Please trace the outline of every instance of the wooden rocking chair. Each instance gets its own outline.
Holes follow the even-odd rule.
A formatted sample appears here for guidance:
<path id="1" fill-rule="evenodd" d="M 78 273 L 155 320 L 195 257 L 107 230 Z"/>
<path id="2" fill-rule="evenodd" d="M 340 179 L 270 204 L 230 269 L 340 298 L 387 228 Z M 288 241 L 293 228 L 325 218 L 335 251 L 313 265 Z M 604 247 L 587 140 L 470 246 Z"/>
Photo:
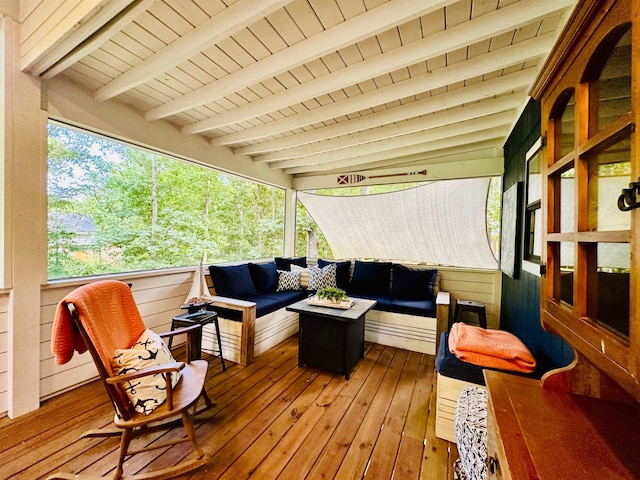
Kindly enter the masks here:
<path id="1" fill-rule="evenodd" d="M 202 397 L 205 403 L 204 411 L 213 406 L 204 388 L 208 364 L 205 360 L 190 360 L 190 339 L 188 334 L 186 345 L 186 362 L 172 362 L 118 375 L 114 369 L 113 360 L 116 349 L 130 349 L 146 330 L 128 285 L 120 281 L 107 280 L 92 283 L 78 288 L 65 297 L 58 306 L 52 332 L 52 348 L 58 363 L 66 363 L 76 350 L 80 353 L 89 349 L 115 411 L 114 428 L 87 432 L 82 436 L 121 436 L 119 459 L 112 479 L 166 479 L 197 469 L 209 460 L 196 440 L 193 419 L 198 400 Z M 123 477 L 123 463 L 130 455 L 165 447 L 190 440 L 193 445 L 193 456 L 175 465 L 151 472 Z M 166 381 L 166 400 L 148 414 L 140 413 L 127 395 L 125 388 L 144 377 L 161 373 Z M 129 450 L 130 443 L 137 435 L 161 428 L 166 430 L 180 418 L 188 437 L 156 444 L 136 450 Z M 48 479 L 99 478 L 59 472 Z M 197 325 L 158 335 L 164 337 L 187 333 L 201 327 Z M 171 374 L 180 371 L 183 376 L 177 384 L 172 387 Z"/>

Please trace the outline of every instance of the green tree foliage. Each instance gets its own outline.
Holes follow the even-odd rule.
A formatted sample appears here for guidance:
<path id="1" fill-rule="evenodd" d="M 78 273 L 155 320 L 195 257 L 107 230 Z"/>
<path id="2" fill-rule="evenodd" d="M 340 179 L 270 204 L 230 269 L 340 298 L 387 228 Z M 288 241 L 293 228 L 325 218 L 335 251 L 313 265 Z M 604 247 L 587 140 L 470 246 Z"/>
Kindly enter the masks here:
<path id="1" fill-rule="evenodd" d="M 227 261 L 271 257 L 282 254 L 284 215 L 284 191 L 278 189 L 214 171 L 206 168 L 51 125 L 49 141 L 49 278 L 61 278 L 122 271 L 146 270 L 197 264 L 203 257 L 205 262 Z M 77 230 L 80 224 L 94 228 L 83 235 Z"/>

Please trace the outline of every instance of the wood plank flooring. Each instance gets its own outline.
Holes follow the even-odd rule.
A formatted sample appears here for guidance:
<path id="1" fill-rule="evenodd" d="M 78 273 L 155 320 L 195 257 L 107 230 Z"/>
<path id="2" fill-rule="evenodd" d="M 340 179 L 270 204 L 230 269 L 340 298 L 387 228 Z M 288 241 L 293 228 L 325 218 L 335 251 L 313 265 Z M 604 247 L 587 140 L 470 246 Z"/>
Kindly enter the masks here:
<path id="1" fill-rule="evenodd" d="M 358 363 L 348 381 L 336 374 L 297 366 L 297 336 L 291 338 L 259 356 L 253 364 L 244 368 L 228 362 L 227 372 L 221 372 L 219 361 L 211 356 L 207 391 L 217 406 L 197 420 L 197 438 L 211 459 L 205 466 L 178 479 L 356 479 L 453 480 L 452 463 L 457 454 L 455 445 L 435 437 L 435 390 L 434 357 L 376 344 L 367 344 L 365 358 Z M 79 435 L 89 429 L 111 425 L 113 413 L 101 383 L 94 382 L 43 403 L 42 409 L 14 420 L 0 418 L 0 479 L 36 480 L 58 471 L 88 475 L 108 475 L 115 465 L 119 446 L 118 438 L 82 439 Z M 177 462 L 190 454 L 190 445 L 185 443 L 167 449 L 136 455 L 125 464 L 125 474 L 148 471 Z M 151 443 L 163 435 L 163 439 L 184 435 L 181 427 L 165 433 L 146 434 L 137 441 Z"/>

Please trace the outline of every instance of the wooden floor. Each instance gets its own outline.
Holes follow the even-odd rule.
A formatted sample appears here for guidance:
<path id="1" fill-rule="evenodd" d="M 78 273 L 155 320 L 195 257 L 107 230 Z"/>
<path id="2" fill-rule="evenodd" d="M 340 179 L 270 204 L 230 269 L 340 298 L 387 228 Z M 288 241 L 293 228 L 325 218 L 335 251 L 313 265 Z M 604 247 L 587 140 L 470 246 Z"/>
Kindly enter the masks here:
<path id="1" fill-rule="evenodd" d="M 293 337 L 261 355 L 248 368 L 229 363 L 226 373 L 222 372 L 218 360 L 211 356 L 207 391 L 217 406 L 197 422 L 197 437 L 211 458 L 207 465 L 180 479 L 362 479 L 423 479 L 448 480 L 453 478 L 451 465 L 457 453 L 454 445 L 435 437 L 435 390 L 434 357 L 376 344 L 367 344 L 365 358 L 358 363 L 347 382 L 342 376 L 297 366 L 297 337 Z M 16 420 L 0 419 L 0 479 L 37 480 L 58 471 L 91 475 L 107 475 L 116 464 L 118 439 L 81 439 L 80 434 L 88 429 L 109 425 L 114 416 L 101 383 L 94 382 L 44 403 L 41 409 Z M 169 449 L 137 455 L 125 464 L 125 472 L 130 474 L 175 463 L 189 454 L 189 444 L 184 443 Z M 137 441 L 153 442 L 160 434 L 148 434 Z M 164 435 L 183 435 L 182 427 Z"/>

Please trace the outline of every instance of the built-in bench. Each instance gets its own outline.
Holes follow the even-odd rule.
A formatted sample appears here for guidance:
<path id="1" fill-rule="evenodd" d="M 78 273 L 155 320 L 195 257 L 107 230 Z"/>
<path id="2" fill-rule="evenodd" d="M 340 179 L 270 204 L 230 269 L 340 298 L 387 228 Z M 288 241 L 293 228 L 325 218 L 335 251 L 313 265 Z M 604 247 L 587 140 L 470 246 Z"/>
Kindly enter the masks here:
<path id="1" fill-rule="evenodd" d="M 459 396 L 465 387 L 485 386 L 485 381 L 483 371 L 487 368 L 459 360 L 450 350 L 448 344 L 448 332 L 441 332 L 436 360 L 437 387 L 436 408 L 436 419 L 435 432 L 437 437 L 455 443 L 456 439 L 454 420 L 456 407 Z M 535 372 L 526 374 L 518 372 L 498 370 L 509 374 L 540 378 L 543 372 L 540 367 Z"/>
<path id="2" fill-rule="evenodd" d="M 286 306 L 308 296 L 313 290 L 308 288 L 311 275 L 305 257 L 284 259 L 278 257 L 272 262 L 253 263 L 249 262 L 233 265 L 211 265 L 208 280 L 215 301 L 210 308 L 218 312 L 224 358 L 244 365 L 250 364 L 255 356 L 276 345 L 298 331 L 298 315 L 287 311 Z M 351 297 L 375 299 L 379 304 L 367 314 L 364 340 L 435 355 L 437 332 L 445 330 L 448 322 L 450 302 L 448 292 L 438 292 L 439 276 L 437 270 L 424 266 L 410 266 L 388 262 L 330 261 L 319 260 L 314 267 L 326 272 L 335 267 L 337 286 L 345 289 Z M 302 283 L 288 290 L 278 291 L 285 276 L 296 277 L 296 268 Z"/>

